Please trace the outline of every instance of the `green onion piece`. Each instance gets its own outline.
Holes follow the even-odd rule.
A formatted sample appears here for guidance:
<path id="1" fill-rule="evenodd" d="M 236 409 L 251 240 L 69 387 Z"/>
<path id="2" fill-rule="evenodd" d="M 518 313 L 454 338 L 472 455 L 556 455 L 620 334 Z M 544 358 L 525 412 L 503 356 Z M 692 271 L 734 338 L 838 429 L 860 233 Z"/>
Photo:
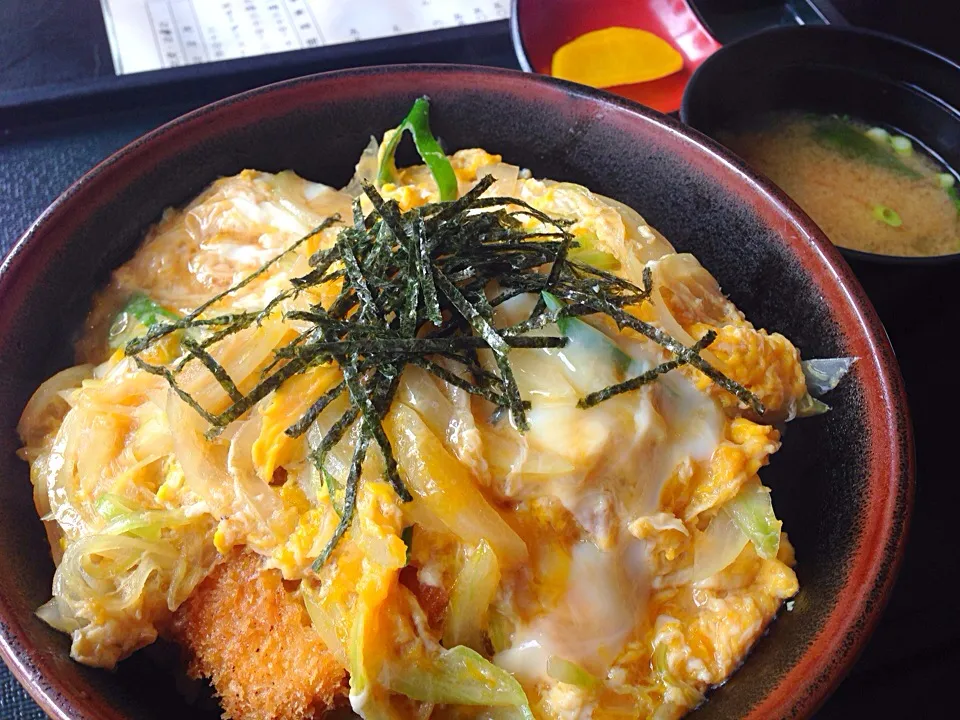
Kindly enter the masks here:
<path id="1" fill-rule="evenodd" d="M 137 509 L 132 506 L 120 496 L 112 493 L 103 493 L 95 499 L 95 509 L 101 516 L 108 520 L 113 520 L 120 516 L 133 512 Z"/>
<path id="2" fill-rule="evenodd" d="M 393 717 L 388 702 L 374 687 L 375 678 L 371 678 L 364 649 L 365 629 L 366 624 L 365 609 L 361 606 L 352 626 L 347 650 L 349 677 L 349 697 L 351 705 L 368 720 L 388 720 Z"/>
<path id="3" fill-rule="evenodd" d="M 483 630 L 486 623 L 489 608 L 500 582 L 500 573 L 498 559 L 492 548 L 485 540 L 481 540 L 464 564 L 457 577 L 452 590 L 443 633 L 443 644 L 448 647 L 463 645 L 474 649 L 483 648 Z"/>
<path id="4" fill-rule="evenodd" d="M 166 320 L 178 320 L 180 316 L 175 313 L 164 308 L 142 293 L 135 293 L 117 314 L 108 332 L 108 345 L 113 350 L 123 347 L 133 338 L 142 335 L 152 326 Z"/>
<path id="5" fill-rule="evenodd" d="M 892 227 L 900 227 L 902 224 L 902 220 L 899 214 L 893 209 L 883 205 L 876 205 L 873 209 L 873 216 L 878 220 Z"/>
<path id="6" fill-rule="evenodd" d="M 521 705 L 519 706 L 508 706 L 490 707 L 486 708 L 476 716 L 482 720 L 536 720 L 529 705 Z"/>
<path id="7" fill-rule="evenodd" d="M 740 528 L 753 544 L 758 555 L 765 559 L 775 558 L 779 550 L 781 523 L 775 516 L 769 490 L 758 481 L 746 483 L 738 494 L 724 506 Z"/>
<path id="8" fill-rule="evenodd" d="M 124 309 L 124 311 L 131 314 L 147 328 L 159 322 L 163 319 L 175 320 L 179 318 L 179 315 L 164 308 L 142 293 L 137 293 L 131 297 Z"/>
<path id="9" fill-rule="evenodd" d="M 510 673 L 487 660 L 475 651 L 463 646 L 458 646 L 448 650 L 441 650 L 436 656 L 390 668 L 386 678 L 389 689 L 415 700 L 428 703 L 479 706 L 505 706 L 528 707 L 526 695 L 517 680 Z"/>
<path id="10" fill-rule="evenodd" d="M 429 99 L 425 96 L 417 99 L 408 114 L 397 128 L 384 150 L 377 176 L 377 185 L 381 186 L 386 183 L 393 182 L 396 176 L 395 153 L 404 132 L 409 131 L 413 138 L 417 151 L 429 169 L 439 189 L 441 202 L 456 200 L 458 193 L 458 181 L 450 163 L 429 127 Z"/>
<path id="11" fill-rule="evenodd" d="M 911 141 L 907 138 L 903 136 L 898 135 L 890 138 L 890 144 L 893 150 L 899 155 L 908 156 L 912 154 L 913 148 Z"/>
<path id="12" fill-rule="evenodd" d="M 495 653 L 503 652 L 509 648 L 511 644 L 511 640 L 514 630 L 513 621 L 502 613 L 494 609 L 491 609 L 488 622 L 488 635 L 492 646 Z"/>
<path id="13" fill-rule="evenodd" d="M 667 660 L 667 646 L 662 643 L 658 643 L 651 659 L 651 667 L 665 685 L 673 688 L 680 692 L 687 706 L 695 706 L 706 698 L 693 686 L 674 676 L 670 670 Z M 660 707 L 667 708 L 667 714 L 654 714 L 651 720 L 656 720 L 660 717 L 676 717 L 673 711 L 677 707 L 671 703 L 665 703 Z"/>
<path id="14" fill-rule="evenodd" d="M 626 373 L 634 361 L 632 357 L 621 349 L 614 341 L 605 334 L 579 318 L 560 315 L 556 321 L 558 328 L 563 336 L 567 337 L 572 343 L 592 352 L 612 362 L 620 372 Z M 559 313 L 565 306 L 564 302 L 551 293 L 542 290 L 541 294 L 548 310 L 553 313 Z"/>
<path id="15" fill-rule="evenodd" d="M 315 466 L 319 470 L 321 474 L 333 507 L 338 516 L 342 516 L 343 510 L 343 502 L 345 490 L 345 484 L 333 476 L 325 467 L 321 459 Z"/>
<path id="16" fill-rule="evenodd" d="M 300 595 L 312 625 L 321 637 L 329 652 L 333 654 L 342 667 L 348 667 L 350 662 L 347 654 L 347 650 L 338 634 L 335 617 L 343 617 L 337 610 L 331 611 L 323 606 L 317 591 L 318 585 L 309 581 L 302 582 Z"/>
<path id="17" fill-rule="evenodd" d="M 948 189 L 954 187 L 956 180 L 955 176 L 950 173 L 939 173 L 937 176 L 937 181 L 939 186 L 943 189 Z"/>
<path id="18" fill-rule="evenodd" d="M 830 411 L 830 406 L 818 399 L 808 393 L 798 401 L 796 408 L 796 417 L 801 418 L 812 417 L 824 414 Z"/>
<path id="19" fill-rule="evenodd" d="M 620 269 L 621 264 L 617 258 L 612 254 L 604 251 L 593 249 L 580 249 L 571 249 L 568 254 L 571 259 L 600 270 L 613 271 Z"/>
<path id="20" fill-rule="evenodd" d="M 571 259 L 601 270 L 614 271 L 620 268 L 621 264 L 614 254 L 596 248 L 597 237 L 592 233 L 586 233 L 576 237 L 577 247 L 572 247 L 568 250 L 567 257 Z"/>
<path id="21" fill-rule="evenodd" d="M 887 144 L 890 140 L 890 134 L 885 129 L 878 127 L 872 127 L 864 133 L 870 139 L 879 144 Z"/>
<path id="22" fill-rule="evenodd" d="M 547 674 L 551 677 L 563 683 L 585 688 L 594 688 L 599 682 L 597 678 L 581 666 L 576 663 L 554 655 L 549 657 L 547 664 Z"/>
<path id="23" fill-rule="evenodd" d="M 109 522 L 100 532 L 107 535 L 120 535 L 127 534 L 155 541 L 160 539 L 162 529 L 182 526 L 190 521 L 182 511 L 166 510 L 149 510 L 139 509 L 129 504 L 123 497 L 110 493 L 104 493 L 95 500 L 95 510 Z"/>
<path id="24" fill-rule="evenodd" d="M 409 564 L 411 555 L 413 538 L 414 526 L 412 525 L 403 528 L 400 536 L 406 547 L 406 556 L 405 560 L 407 564 Z"/>

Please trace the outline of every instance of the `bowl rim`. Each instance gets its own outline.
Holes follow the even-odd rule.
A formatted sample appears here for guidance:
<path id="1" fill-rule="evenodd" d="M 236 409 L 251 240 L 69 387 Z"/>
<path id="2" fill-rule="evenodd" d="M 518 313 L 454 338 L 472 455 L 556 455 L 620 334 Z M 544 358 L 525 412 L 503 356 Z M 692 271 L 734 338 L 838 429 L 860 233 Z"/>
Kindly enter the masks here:
<path id="1" fill-rule="evenodd" d="M 504 82 L 556 90 L 591 103 L 608 105 L 639 117 L 660 132 L 678 137 L 740 177 L 755 195 L 787 217 L 801 231 L 795 240 L 783 244 L 822 260 L 837 306 L 847 305 L 856 336 L 864 343 L 876 373 L 876 393 L 882 397 L 882 416 L 874 419 L 894 448 L 879 442 L 870 445 L 886 454 L 882 483 L 872 474 L 869 488 L 883 494 L 864 508 L 880 519 L 880 527 L 865 527 L 852 554 L 857 563 L 848 572 L 849 581 L 839 590 L 839 599 L 811 643 L 826 643 L 825 653 L 813 658 L 809 647 L 749 711 L 748 720 L 761 720 L 775 713 L 803 717 L 812 714 L 839 684 L 858 657 L 884 609 L 902 559 L 913 496 L 915 468 L 912 429 L 902 378 L 885 330 L 850 269 L 835 248 L 806 214 L 784 193 L 711 138 L 674 118 L 612 93 L 545 76 L 507 69 L 457 64 L 404 64 L 373 66 L 325 72 L 281 81 L 233 95 L 190 111 L 138 137 L 96 164 L 61 193 L 22 235 L 0 265 L 0 300 L 37 252 L 44 235 L 68 217 L 73 198 L 87 186 L 99 184 L 124 171 L 124 166 L 171 137 L 188 137 L 213 117 L 256 111 L 256 100 L 283 91 L 307 92 L 329 81 L 420 74 L 426 78 L 440 74 L 498 77 Z M 92 694 L 61 682 L 55 674 L 45 674 L 34 664 L 35 652 L 21 642 L 23 631 L 11 612 L 4 593 L 0 592 L 0 655 L 26 690 L 48 715 L 59 720 L 99 717 L 87 713 Z M 110 719 L 124 717 L 110 712 Z"/>
<path id="2" fill-rule="evenodd" d="M 940 63 L 953 70 L 960 81 L 960 64 L 930 49 L 911 41 L 886 33 L 870 29 L 841 25 L 797 25 L 773 27 L 749 35 L 724 45 L 708 57 L 694 70 L 685 87 L 679 111 L 680 120 L 690 127 L 702 132 L 689 123 L 691 98 L 711 62 L 715 64 L 723 61 L 723 56 L 743 52 L 743 47 L 749 47 L 774 35 L 783 35 L 786 42 L 790 36 L 800 33 L 808 36 L 814 34 L 835 38 L 845 36 L 869 37 L 898 46 L 906 51 L 925 55 L 932 61 Z M 836 245 L 841 255 L 856 261 L 881 265 L 898 265 L 908 267 L 928 267 L 960 263 L 960 251 L 940 255 L 924 256 L 907 256 L 869 252 Z M 960 174 L 960 168 L 947 168 L 955 175 Z M 883 79 L 893 84 L 898 82 L 882 74 Z M 937 94 L 928 93 L 931 97 L 941 100 Z M 727 148 L 729 153 L 737 154 Z M 762 175 L 758 170 L 753 172 Z"/>
<path id="3" fill-rule="evenodd" d="M 510 33 L 515 55 L 522 71 L 528 73 L 535 73 L 528 56 L 522 37 L 519 26 L 519 22 L 517 9 L 519 0 L 511 0 L 511 12 L 509 21 Z"/>

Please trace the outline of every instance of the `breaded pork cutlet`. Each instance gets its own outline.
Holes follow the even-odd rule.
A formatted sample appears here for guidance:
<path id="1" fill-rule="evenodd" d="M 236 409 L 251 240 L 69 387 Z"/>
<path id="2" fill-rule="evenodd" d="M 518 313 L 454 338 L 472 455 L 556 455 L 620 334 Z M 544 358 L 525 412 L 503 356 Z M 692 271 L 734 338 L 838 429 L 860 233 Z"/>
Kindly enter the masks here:
<path id="1" fill-rule="evenodd" d="M 346 698 L 346 674 L 327 650 L 310 623 L 302 603 L 285 589 L 279 571 L 263 571 L 260 557 L 250 552 L 234 552 L 206 578 L 177 612 L 172 627 L 172 636 L 189 654 L 188 673 L 194 677 L 211 679 L 222 704 L 225 718 L 236 720 L 297 720 L 314 717 Z"/>

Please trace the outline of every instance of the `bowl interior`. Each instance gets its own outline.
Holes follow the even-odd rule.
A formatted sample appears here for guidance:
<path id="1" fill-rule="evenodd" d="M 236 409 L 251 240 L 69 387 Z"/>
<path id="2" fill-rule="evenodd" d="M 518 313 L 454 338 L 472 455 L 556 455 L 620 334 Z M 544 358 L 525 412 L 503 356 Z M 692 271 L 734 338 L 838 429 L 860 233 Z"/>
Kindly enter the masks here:
<path id="1" fill-rule="evenodd" d="M 293 81 L 225 101 L 161 128 L 98 167 L 55 204 L 7 261 L 0 279 L 0 466 L 0 642 L 35 696 L 61 718 L 216 717 L 216 713 L 189 707 L 173 689 L 173 681 L 146 658 L 135 658 L 114 675 L 85 668 L 68 660 L 68 639 L 37 621 L 32 611 L 48 598 L 53 565 L 32 502 L 27 466 L 15 456 L 17 418 L 32 390 L 52 372 L 71 363 L 70 341 L 95 289 L 132 252 L 146 227 L 168 206 L 184 203 L 215 178 L 252 167 L 273 171 L 292 168 L 303 176 L 337 186 L 345 183 L 370 135 L 395 125 L 419 94 L 432 97 L 432 125 L 448 149 L 482 146 L 542 176 L 577 182 L 634 206 L 680 250 L 693 252 L 755 323 L 790 336 L 806 357 L 859 356 L 856 370 L 833 396 L 831 414 L 790 426 L 782 451 L 762 473 L 797 551 L 801 590 L 792 612 L 784 612 L 739 671 L 695 715 L 700 718 L 787 716 L 808 713 L 838 680 L 873 623 L 895 569 L 908 506 L 911 466 L 910 430 L 896 367 L 875 317 L 836 252 L 800 212 L 717 148 L 673 121 L 603 93 L 518 73 L 449 67 L 399 67 L 336 73 Z"/>
<path id="2" fill-rule="evenodd" d="M 958 171 L 960 163 L 960 67 L 914 45 L 874 33 L 835 27 L 794 27 L 764 32 L 727 46 L 703 63 L 688 85 L 681 109 L 681 118 L 695 128 L 715 138 L 720 131 L 748 126 L 769 112 L 794 111 L 847 115 L 871 124 L 892 127 L 911 138 L 946 166 Z M 840 251 L 853 261 L 893 262 L 899 264 L 927 265 L 941 263 L 945 258 L 898 258 L 844 249 Z"/>
<path id="3" fill-rule="evenodd" d="M 548 75 L 551 71 L 553 53 L 563 45 L 582 34 L 612 26 L 632 27 L 650 31 L 666 40 L 684 57 L 684 68 L 679 72 L 656 81 L 613 87 L 611 91 L 663 112 L 675 112 L 679 107 L 684 88 L 695 69 L 721 45 L 711 36 L 686 1 L 660 2 L 656 0 L 514 0 L 513 18 L 515 47 L 521 64 L 525 69 Z"/>

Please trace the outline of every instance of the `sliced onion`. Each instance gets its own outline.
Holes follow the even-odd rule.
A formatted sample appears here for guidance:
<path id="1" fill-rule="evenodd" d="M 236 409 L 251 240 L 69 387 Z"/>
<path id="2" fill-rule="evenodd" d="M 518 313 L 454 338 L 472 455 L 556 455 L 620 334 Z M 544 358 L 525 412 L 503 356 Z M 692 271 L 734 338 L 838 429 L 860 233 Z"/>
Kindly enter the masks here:
<path id="1" fill-rule="evenodd" d="M 715 278 L 689 253 L 666 255 L 653 266 L 653 291 L 651 296 L 659 325 L 676 339 L 688 345 L 694 344 L 697 338 L 692 337 L 672 313 L 662 293 L 662 288 L 667 288 L 674 294 L 674 302 L 692 310 L 697 320 L 718 327 L 742 322 L 742 318 L 736 308 L 723 294 Z M 719 365 L 718 359 L 708 350 L 703 350 L 701 356 L 715 366 Z"/>
<path id="2" fill-rule="evenodd" d="M 33 394 L 24 409 L 17 427 L 17 431 L 26 446 L 37 445 L 54 427 L 49 421 L 58 422 L 70 408 L 60 393 L 79 387 L 83 380 L 91 377 L 94 365 L 84 364 L 62 370 L 41 384 Z"/>
<path id="3" fill-rule="evenodd" d="M 631 247 L 638 260 L 643 263 L 659 259 L 669 254 L 675 253 L 674 247 L 660 232 L 651 226 L 647 222 L 636 210 L 621 202 L 603 195 L 595 194 L 602 201 L 616 210 L 621 216 L 625 226 L 627 239 L 633 242 Z"/>
<path id="4" fill-rule="evenodd" d="M 485 194 L 491 197 L 515 197 L 517 193 L 517 183 L 520 167 L 501 162 L 488 165 L 478 168 L 476 175 L 478 181 L 488 175 L 493 176 L 495 180 Z"/>
<path id="5" fill-rule="evenodd" d="M 721 508 L 703 533 L 697 537 L 694 547 L 694 563 L 691 583 L 700 582 L 720 572 L 734 562 L 748 542 L 748 538 L 725 508 Z"/>
<path id="6" fill-rule="evenodd" d="M 234 488 L 240 507 L 248 506 L 260 522 L 261 529 L 269 533 L 273 524 L 282 515 L 284 507 L 275 490 L 259 476 L 253 463 L 252 448 L 260 433 L 261 417 L 256 413 L 243 423 L 231 442 L 227 457 L 227 465 L 234 482 Z"/>
<path id="7" fill-rule="evenodd" d="M 321 605 L 315 597 L 312 590 L 303 583 L 301 596 L 312 624 L 326 647 L 334 656 L 343 668 L 347 668 L 348 660 L 345 648 L 336 630 L 336 623 Z"/>
<path id="8" fill-rule="evenodd" d="M 375 137 L 371 136 L 368 144 L 364 149 L 355 167 L 354 175 L 342 191 L 353 198 L 360 197 L 363 193 L 362 182 L 372 183 L 376 177 L 379 163 L 378 158 L 379 144 Z"/>
<path id="9" fill-rule="evenodd" d="M 204 436 L 203 419 L 170 390 L 166 409 L 176 458 L 183 472 L 187 486 L 206 502 L 212 514 L 219 519 L 233 512 L 233 482 L 226 470 L 226 448 L 222 442 L 209 441 Z"/>
<path id="10" fill-rule="evenodd" d="M 260 379 L 256 371 L 270 357 L 273 351 L 280 343 L 289 329 L 279 318 L 270 318 L 261 324 L 246 328 L 225 338 L 211 349 L 210 353 L 231 377 L 243 393 L 247 391 Z M 180 386 L 204 408 L 213 413 L 221 412 L 229 403 L 230 398 L 216 379 L 200 362 L 194 361 L 186 366 L 180 376 Z"/>
<path id="11" fill-rule="evenodd" d="M 551 214 L 574 219 L 592 217 L 595 224 L 599 250 L 609 250 L 622 265 L 621 274 L 637 284 L 642 282 L 643 269 L 647 263 L 674 252 L 673 247 L 634 210 L 620 202 L 595 193 L 578 184 L 544 181 L 544 187 L 553 189 L 552 202 L 546 206 L 542 203 L 537 205 Z"/>
<path id="12" fill-rule="evenodd" d="M 660 290 L 660 286 L 655 277 L 650 298 L 655 309 L 657 324 L 665 331 L 679 341 L 687 345 L 692 345 L 696 342 L 692 336 L 683 328 L 673 315 Z M 700 355 L 704 355 L 707 351 L 703 351 Z"/>
<path id="13" fill-rule="evenodd" d="M 857 359 L 853 357 L 840 357 L 836 358 L 813 359 L 805 360 L 801 364 L 808 391 L 811 395 L 820 396 L 837 387 L 842 378 L 847 374 Z"/>
<path id="14" fill-rule="evenodd" d="M 293 216 L 309 230 L 317 226 L 328 216 L 338 212 L 344 220 L 350 217 L 351 199 L 348 194 L 324 185 L 307 181 L 291 170 L 286 170 L 274 175 L 263 174 L 273 189 L 277 206 Z"/>
<path id="15" fill-rule="evenodd" d="M 555 655 L 549 657 L 546 671 L 549 676 L 563 683 L 589 689 L 595 687 L 599 681 L 595 676 L 578 664 Z"/>
<path id="16" fill-rule="evenodd" d="M 467 468 L 448 452 L 440 440 L 423 421 L 417 412 L 402 403 L 395 403 L 384 422 L 384 426 L 400 468 L 401 474 L 414 499 L 410 506 L 421 505 L 424 512 L 434 515 L 452 532 L 472 546 L 483 540 L 488 541 L 496 553 L 501 566 L 513 567 L 527 560 L 528 552 L 524 541 L 503 519 L 480 491 Z"/>

